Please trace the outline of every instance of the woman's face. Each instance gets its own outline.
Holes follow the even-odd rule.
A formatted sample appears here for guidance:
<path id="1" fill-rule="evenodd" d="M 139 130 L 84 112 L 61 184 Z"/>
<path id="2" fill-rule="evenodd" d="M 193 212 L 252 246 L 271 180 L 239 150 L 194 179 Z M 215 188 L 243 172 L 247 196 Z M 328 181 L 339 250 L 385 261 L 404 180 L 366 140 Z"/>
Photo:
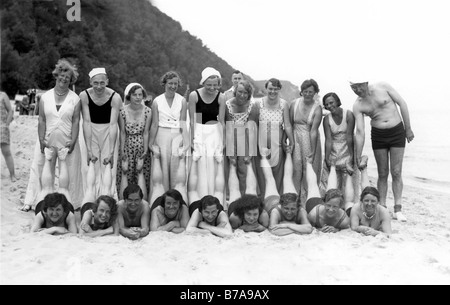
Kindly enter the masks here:
<path id="1" fill-rule="evenodd" d="M 302 96 L 303 96 L 305 101 L 309 101 L 313 100 L 315 94 L 316 94 L 315 90 L 313 86 L 311 86 L 302 91 Z"/>
<path id="2" fill-rule="evenodd" d="M 279 88 L 275 86 L 270 82 L 269 81 L 267 88 L 267 95 L 270 100 L 274 100 L 277 99 L 279 94 L 280 88 Z"/>
<path id="3" fill-rule="evenodd" d="M 217 217 L 219 213 L 219 211 L 215 204 L 210 206 L 207 206 L 206 208 L 202 210 L 202 216 L 205 221 L 210 224 L 214 222 Z"/>
<path id="4" fill-rule="evenodd" d="M 69 88 L 70 83 L 72 75 L 73 74 L 69 71 L 64 71 L 66 72 L 62 72 L 57 76 L 56 81 L 57 86 L 63 89 L 65 89 Z"/>
<path id="5" fill-rule="evenodd" d="M 378 200 L 376 196 L 370 194 L 366 194 L 368 195 L 365 195 L 362 201 L 363 207 L 365 212 L 369 214 L 371 214 L 375 213 L 378 204 Z"/>
<path id="6" fill-rule="evenodd" d="M 104 224 L 102 223 L 106 223 L 110 220 L 111 216 L 111 211 L 109 207 L 104 201 L 100 201 L 97 211 L 94 215 L 94 219 L 99 223 Z"/>
<path id="7" fill-rule="evenodd" d="M 285 218 L 289 221 L 293 221 L 295 218 L 297 214 L 299 209 L 296 202 L 291 202 L 281 206 L 281 210 Z"/>
<path id="8" fill-rule="evenodd" d="M 325 208 L 325 212 L 327 217 L 332 218 L 337 214 L 340 208 L 340 199 L 338 198 L 333 198 L 324 204 Z"/>
<path id="9" fill-rule="evenodd" d="M 168 79 L 165 85 L 165 89 L 166 93 L 169 93 L 174 94 L 178 90 L 179 84 L 179 78 L 177 77 L 173 77 L 175 78 Z"/>
<path id="10" fill-rule="evenodd" d="M 244 213 L 244 222 L 250 225 L 256 224 L 258 222 L 259 216 L 259 209 L 257 208 L 255 209 L 249 210 Z"/>
<path id="11" fill-rule="evenodd" d="M 56 223 L 57 222 L 63 217 L 64 213 L 64 209 L 61 203 L 55 207 L 48 207 L 46 213 L 52 222 Z"/>
<path id="12" fill-rule="evenodd" d="M 240 105 L 242 105 L 246 103 L 249 99 L 249 95 L 246 89 L 245 89 L 244 85 L 240 84 L 239 84 L 236 89 L 236 102 Z"/>
<path id="13" fill-rule="evenodd" d="M 167 196 L 166 196 L 164 209 L 166 217 L 172 218 L 177 215 L 178 212 L 180 208 L 180 202 L 171 197 Z"/>
<path id="14" fill-rule="evenodd" d="M 99 74 L 90 79 L 90 83 L 93 89 L 97 95 L 102 95 L 105 91 L 106 88 L 108 84 L 108 80 L 106 75 L 104 74 Z"/>
<path id="15" fill-rule="evenodd" d="M 130 94 L 130 102 L 133 104 L 141 104 L 143 99 L 143 90 L 140 88 L 139 88 L 134 91 L 134 92 Z"/>
<path id="16" fill-rule="evenodd" d="M 206 91 L 211 94 L 215 94 L 220 87 L 219 80 L 219 78 L 217 77 L 211 77 L 206 80 L 203 85 Z"/>
<path id="17" fill-rule="evenodd" d="M 332 113 L 333 113 L 339 108 L 338 103 L 334 97 L 332 96 L 331 96 L 326 99 L 324 104 L 325 108 L 326 109 Z"/>

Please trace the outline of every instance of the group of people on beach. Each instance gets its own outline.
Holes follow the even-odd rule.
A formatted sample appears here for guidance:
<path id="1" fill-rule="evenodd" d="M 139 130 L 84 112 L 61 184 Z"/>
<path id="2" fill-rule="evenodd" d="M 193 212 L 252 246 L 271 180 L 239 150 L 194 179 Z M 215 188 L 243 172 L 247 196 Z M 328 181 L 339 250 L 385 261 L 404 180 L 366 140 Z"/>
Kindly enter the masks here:
<path id="1" fill-rule="evenodd" d="M 71 232 L 92 236 L 114 234 L 136 239 L 146 236 L 150 231 L 199 232 L 225 237 L 238 228 L 246 232 L 261 232 L 267 229 L 275 235 L 308 234 L 315 228 L 323 232 L 332 233 L 349 228 L 364 235 L 391 234 L 391 216 L 386 206 L 388 173 L 392 173 L 394 200 L 394 219 L 407 221 L 402 212 L 402 190 L 401 169 L 406 140 L 415 138 L 411 128 L 407 104 L 388 83 L 370 83 L 366 80 L 351 80 L 350 86 L 358 97 L 352 111 L 343 109 L 338 94 L 331 92 L 318 101 L 319 85 L 312 78 L 301 83 L 300 97 L 291 102 L 280 98 L 281 82 L 273 77 L 265 83 L 266 94 L 261 98 L 253 98 L 253 87 L 239 70 L 232 74 L 233 87 L 221 93 L 221 73 L 210 66 L 202 71 L 199 89 L 184 95 L 177 93 L 183 81 L 177 72 L 169 71 L 160 78 L 164 92 L 154 99 L 150 108 L 145 105 L 146 91 L 139 83 L 130 83 L 124 91 L 124 100 L 108 86 L 108 76 L 104 68 L 94 68 L 89 74 L 91 87 L 77 94 L 69 88 L 78 78 L 77 69 L 68 60 L 60 59 L 53 72 L 56 86 L 42 95 L 39 107 L 38 137 L 27 192 L 22 210 L 34 209 L 36 214 L 32 230 L 56 234 Z M 368 157 L 361 155 L 365 137 L 364 116 L 371 117 L 373 150 L 378 169 L 378 188 L 370 186 L 367 170 Z M 321 123 L 325 134 L 324 158 L 319 131 Z M 55 187 L 56 167 L 59 171 L 57 191 Z M 80 222 L 74 215 L 80 209 Z"/>

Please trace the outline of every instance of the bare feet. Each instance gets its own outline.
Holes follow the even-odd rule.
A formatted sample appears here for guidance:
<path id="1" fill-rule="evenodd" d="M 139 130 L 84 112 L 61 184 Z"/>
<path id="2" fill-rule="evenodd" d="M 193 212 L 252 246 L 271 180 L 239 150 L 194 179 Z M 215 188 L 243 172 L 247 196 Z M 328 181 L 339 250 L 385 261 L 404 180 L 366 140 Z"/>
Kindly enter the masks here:
<path id="1" fill-rule="evenodd" d="M 222 163 L 223 161 L 223 152 L 222 148 L 218 148 L 215 152 L 214 154 L 214 158 L 217 163 Z"/>
<path id="2" fill-rule="evenodd" d="M 358 167 L 361 170 L 365 170 L 363 169 L 367 168 L 368 162 L 368 156 L 364 155 L 361 158 L 361 159 L 360 163 Z"/>
<path id="3" fill-rule="evenodd" d="M 53 147 L 47 148 L 47 146 L 44 150 L 45 159 L 51 161 L 53 157 L 55 152 L 55 148 Z"/>
<path id="4" fill-rule="evenodd" d="M 127 173 L 128 171 L 128 160 L 125 155 L 122 159 L 121 164 L 123 173 Z"/>
<path id="5" fill-rule="evenodd" d="M 65 148 L 60 148 L 58 151 L 58 156 L 59 160 L 64 161 L 65 161 L 66 158 L 69 150 L 67 147 L 63 147 Z"/>
<path id="6" fill-rule="evenodd" d="M 153 156 L 157 159 L 159 159 L 161 155 L 160 147 L 156 145 L 152 145 L 152 148 L 151 149 L 153 153 Z"/>
<path id="7" fill-rule="evenodd" d="M 26 204 L 23 205 L 23 206 L 19 208 L 20 211 L 27 212 L 31 210 L 31 206 Z"/>
<path id="8" fill-rule="evenodd" d="M 344 171 L 346 172 L 351 176 L 353 175 L 354 171 L 354 170 L 353 166 L 352 166 L 350 161 L 349 160 L 346 164 L 346 167 Z"/>
<path id="9" fill-rule="evenodd" d="M 136 169 L 139 174 L 143 169 L 144 165 L 144 158 L 140 157 L 137 160 Z"/>

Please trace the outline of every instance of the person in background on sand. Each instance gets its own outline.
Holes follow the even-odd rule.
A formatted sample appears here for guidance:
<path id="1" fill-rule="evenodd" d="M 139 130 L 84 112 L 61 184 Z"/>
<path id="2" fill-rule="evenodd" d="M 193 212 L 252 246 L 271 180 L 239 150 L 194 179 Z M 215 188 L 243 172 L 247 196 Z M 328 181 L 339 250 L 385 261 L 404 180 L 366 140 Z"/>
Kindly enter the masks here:
<path id="1" fill-rule="evenodd" d="M 1 148 L 2 154 L 5 160 L 8 170 L 9 170 L 11 182 L 15 182 L 17 179 L 15 172 L 14 160 L 11 152 L 10 145 L 10 133 L 9 126 L 13 119 L 14 111 L 11 105 L 9 98 L 6 93 L 0 91 L 0 138 Z"/>
<path id="2" fill-rule="evenodd" d="M 186 158 L 182 157 L 178 163 L 178 169 L 176 170 L 175 183 L 175 188 L 164 192 L 163 180 L 163 176 L 161 167 L 159 146 L 154 145 L 152 148 L 153 155 L 151 183 L 152 194 L 150 198 L 150 202 L 152 205 L 150 211 L 150 231 L 166 231 L 176 233 L 184 232 L 189 220 L 189 213 L 187 204 L 183 198 L 187 198 L 186 187 Z"/>
<path id="3" fill-rule="evenodd" d="M 160 154 L 160 159 L 163 178 L 164 191 L 174 188 L 175 184 L 176 172 L 179 168 L 178 164 L 180 160 L 179 152 L 184 159 L 186 154 L 190 147 L 190 141 L 186 123 L 187 113 L 187 103 L 184 97 L 176 92 L 182 85 L 182 81 L 177 72 L 169 71 L 162 76 L 160 83 L 165 89 L 166 92 L 156 97 L 152 105 L 152 121 L 150 130 L 149 143 L 150 150 L 153 145 L 159 146 Z M 180 147 L 184 148 L 180 151 Z"/>
<path id="4" fill-rule="evenodd" d="M 269 160 L 273 175 L 275 179 L 278 193 L 281 194 L 284 192 L 283 187 L 284 168 L 286 155 L 285 151 L 288 147 L 292 151 L 294 144 L 293 134 L 289 114 L 289 103 L 280 97 L 279 93 L 282 87 L 281 81 L 275 78 L 271 78 L 264 84 L 267 92 L 266 96 L 261 98 L 256 104 L 259 109 L 259 147 L 269 148 L 270 156 Z M 258 183 L 262 196 L 265 192 L 265 183 L 264 176 L 261 171 L 260 161 L 258 157 L 257 163 Z"/>
<path id="5" fill-rule="evenodd" d="M 325 109 L 330 112 L 323 118 L 323 126 L 325 138 L 325 153 L 321 176 L 320 191 L 322 198 L 327 189 L 329 172 L 330 172 L 331 160 L 334 159 L 336 164 L 335 168 L 337 176 L 337 188 L 344 193 L 344 184 L 348 174 L 352 176 L 353 190 L 358 190 L 360 181 L 359 172 L 355 170 L 354 153 L 354 133 L 355 121 L 352 111 L 348 110 L 342 108 L 339 96 L 335 92 L 330 92 L 325 95 L 322 100 Z M 354 202 L 358 201 L 358 194 L 355 194 Z"/>
<path id="6" fill-rule="evenodd" d="M 317 182 L 317 178 L 312 166 L 312 159 L 310 156 L 307 160 L 306 176 L 308 189 L 308 193 L 306 205 L 306 211 L 308 214 L 308 219 L 313 226 L 323 233 L 335 233 L 341 230 L 350 228 L 350 221 L 349 217 L 353 204 L 354 193 L 351 175 L 349 174 L 346 175 L 346 181 L 345 198 L 340 190 L 337 189 L 338 182 L 336 170 L 336 160 L 333 158 L 330 159 L 330 165 L 327 189 L 323 200 L 321 196 Z"/>
<path id="7" fill-rule="evenodd" d="M 289 147 L 286 151 L 286 158 L 284 167 L 283 188 L 286 192 L 280 196 L 277 190 L 276 183 L 269 161 L 267 157 L 269 153 L 268 148 L 261 149 L 261 167 L 265 179 L 266 189 L 264 203 L 264 208 L 270 216 L 269 229 L 272 234 L 282 236 L 292 234 L 310 234 L 313 230 L 308 220 L 306 210 L 300 206 L 299 197 L 296 192 L 293 180 L 293 173 L 292 152 Z"/>
<path id="8" fill-rule="evenodd" d="M 87 165 L 92 160 L 99 160 L 99 162 L 95 162 L 96 169 L 95 190 L 95 197 L 102 195 L 100 190 L 102 183 L 104 173 L 104 169 L 107 165 L 112 168 L 113 178 L 113 183 L 115 184 L 117 168 L 118 150 L 118 136 L 119 132 L 118 123 L 118 117 L 122 102 L 121 96 L 113 90 L 107 87 L 109 81 L 105 68 L 94 68 L 89 73 L 91 88 L 85 90 L 80 93 L 81 107 L 83 118 L 83 132 L 86 145 L 87 155 Z M 114 189 L 113 197 L 117 198 L 117 190 Z"/>
<path id="9" fill-rule="evenodd" d="M 67 164 L 70 175 L 70 183 L 68 187 L 73 206 L 78 209 L 81 206 L 84 195 L 83 184 L 83 179 L 81 169 L 82 164 L 80 147 L 78 141 L 81 106 L 79 95 L 69 89 L 69 86 L 75 83 L 78 77 L 77 69 L 68 60 L 62 59 L 57 62 L 55 69 L 52 73 L 56 80 L 55 87 L 42 95 L 40 102 L 40 106 L 38 126 L 38 134 L 39 140 L 36 144 L 33 161 L 30 170 L 30 176 L 26 194 L 22 211 L 29 211 L 37 202 L 37 197 L 41 191 L 41 187 L 40 178 L 45 161 L 44 148 L 49 147 L 56 147 L 57 150 L 66 147 L 68 148 L 68 155 L 65 160 Z M 52 177 L 54 182 L 56 163 L 56 156 L 55 154 L 51 164 Z"/>
<path id="10" fill-rule="evenodd" d="M 361 184 L 362 192 L 360 198 L 360 202 L 354 205 L 351 211 L 350 217 L 351 227 L 352 230 L 367 236 L 376 236 L 381 233 L 383 233 L 389 237 L 392 233 L 391 222 L 391 218 L 388 209 L 380 204 L 380 194 L 376 188 L 370 186 L 369 178 L 367 172 L 367 156 L 362 156 L 359 166 L 361 173 Z"/>
<path id="11" fill-rule="evenodd" d="M 236 71 L 233 71 L 231 79 L 232 83 L 232 87 L 224 92 L 224 100 L 226 101 L 234 97 L 235 97 L 235 91 L 239 82 L 243 80 L 245 80 L 242 72 L 238 70 L 234 70 Z"/>
<path id="12" fill-rule="evenodd" d="M 225 102 L 223 94 L 219 90 L 221 86 L 221 75 L 215 68 L 207 67 L 202 72 L 202 77 L 200 83 L 203 87 L 190 93 L 188 105 L 190 122 L 191 142 L 191 147 L 193 150 L 193 154 L 200 157 L 198 161 L 199 171 L 203 174 L 198 177 L 201 181 L 197 184 L 199 197 L 207 195 L 213 195 L 216 190 L 215 179 L 211 178 L 218 176 L 218 171 L 217 164 L 214 159 L 217 156 L 223 156 L 224 139 L 223 138 L 223 122 L 219 123 L 219 119 L 225 116 L 219 112 L 224 108 L 220 106 Z M 224 166 L 221 162 L 220 166 Z"/>
<path id="13" fill-rule="evenodd" d="M 240 81 L 237 86 L 234 92 L 234 97 L 222 104 L 220 113 L 225 117 L 219 117 L 219 121 L 225 122 L 224 126 L 223 135 L 226 140 L 225 149 L 228 160 L 228 164 L 234 165 L 233 170 L 237 171 L 241 196 L 245 194 L 246 189 L 247 169 L 248 165 L 254 166 L 254 158 L 251 157 L 257 155 L 257 137 L 258 133 L 257 128 L 257 123 L 258 115 L 257 108 L 251 100 L 253 89 L 251 85 L 248 81 Z M 224 171 L 228 171 L 227 177 L 231 176 L 230 170 L 230 166 Z"/>
<path id="14" fill-rule="evenodd" d="M 353 106 L 353 111 L 356 123 L 356 135 L 355 139 L 356 147 L 356 158 L 357 164 L 361 163 L 361 157 L 365 139 L 365 130 L 364 115 L 370 116 L 372 129 L 371 131 L 372 147 L 377 164 L 378 176 L 377 187 L 380 193 L 380 204 L 386 207 L 386 199 L 387 195 L 389 171 L 391 172 L 392 180 L 392 189 L 394 196 L 394 218 L 403 221 L 408 221 L 402 212 L 402 193 L 403 189 L 402 172 L 402 167 L 406 141 L 411 142 L 414 138 L 414 134 L 411 128 L 410 118 L 407 104 L 397 91 L 389 84 L 385 82 L 373 83 L 369 83 L 366 79 L 360 80 L 354 79 L 350 81 L 351 88 L 358 97 Z M 401 109 L 399 113 L 397 106 Z"/>
<path id="15" fill-rule="evenodd" d="M 133 240 L 147 236 L 150 230 L 149 226 L 150 220 L 150 208 L 148 202 L 143 199 L 143 194 L 141 188 L 135 184 L 129 184 L 123 193 L 123 200 L 118 201 L 118 213 L 119 233 L 123 236 Z"/>
<path id="16" fill-rule="evenodd" d="M 320 178 L 322 160 L 320 135 L 318 129 L 322 120 L 322 109 L 319 102 L 315 101 L 315 97 L 319 92 L 319 88 L 317 83 L 314 79 L 304 80 L 301 86 L 301 97 L 293 101 L 290 106 L 290 116 L 293 127 L 294 139 L 293 161 L 294 167 L 294 179 L 297 193 L 300 194 L 302 207 L 305 207 L 306 197 L 306 165 L 305 161 L 307 156 L 313 155 L 313 167 L 317 177 Z"/>
<path id="17" fill-rule="evenodd" d="M 138 166 L 143 166 L 142 170 L 145 178 L 145 186 L 150 185 L 151 158 L 149 153 L 149 133 L 151 122 L 151 109 L 144 105 L 142 101 L 146 96 L 146 92 L 142 86 L 138 85 L 133 85 L 127 93 L 126 98 L 130 103 L 122 108 L 119 115 L 120 143 L 119 154 L 122 165 L 127 163 L 127 168 L 119 166 L 117 170 L 117 189 L 121 190 L 122 176 L 125 172 L 127 176 L 127 184 L 138 184 L 139 173 Z M 140 190 L 145 191 L 143 199 L 147 199 L 147 190 Z M 122 195 L 119 190 L 119 198 Z"/>

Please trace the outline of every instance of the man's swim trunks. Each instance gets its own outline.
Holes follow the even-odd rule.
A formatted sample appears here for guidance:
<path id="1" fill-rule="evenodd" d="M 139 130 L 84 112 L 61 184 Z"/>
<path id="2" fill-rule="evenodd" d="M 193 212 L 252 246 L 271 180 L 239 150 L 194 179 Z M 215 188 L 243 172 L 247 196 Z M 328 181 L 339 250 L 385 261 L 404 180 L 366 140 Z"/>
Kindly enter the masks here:
<path id="1" fill-rule="evenodd" d="M 396 126 L 392 128 L 385 129 L 381 129 L 373 127 L 371 131 L 372 147 L 373 150 L 384 149 L 389 149 L 392 147 L 404 148 L 406 145 L 406 132 L 403 123 L 403 121 Z"/>

